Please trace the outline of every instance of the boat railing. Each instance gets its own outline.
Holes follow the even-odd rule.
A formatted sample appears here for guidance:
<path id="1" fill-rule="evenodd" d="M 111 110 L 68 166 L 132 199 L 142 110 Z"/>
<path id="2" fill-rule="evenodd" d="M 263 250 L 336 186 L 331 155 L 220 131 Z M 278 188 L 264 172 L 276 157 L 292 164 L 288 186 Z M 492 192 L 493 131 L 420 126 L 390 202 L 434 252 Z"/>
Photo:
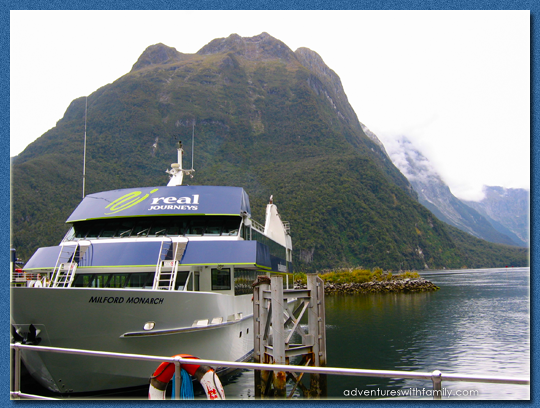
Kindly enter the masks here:
<path id="1" fill-rule="evenodd" d="M 442 395 L 442 381 L 530 385 L 530 378 L 501 377 L 478 375 L 468 375 L 452 373 L 446 373 L 436 370 L 430 372 L 383 370 L 325 367 L 272 364 L 266 364 L 199 359 L 197 364 L 218 367 L 224 367 L 236 369 L 261 370 L 293 372 L 329 375 L 338 375 L 382 378 L 428 380 L 433 383 L 433 399 L 441 399 Z M 55 399 L 41 396 L 23 393 L 20 390 L 21 360 L 21 350 L 29 350 L 40 352 L 62 353 L 76 355 L 84 355 L 94 357 L 104 357 L 144 361 L 167 362 L 175 363 L 176 375 L 180 375 L 181 364 L 192 364 L 194 360 L 175 356 L 156 356 L 110 352 L 29 345 L 15 343 L 10 345 L 14 353 L 12 390 L 10 394 L 12 398 L 47 399 Z M 178 399 L 181 391 L 175 388 L 175 395 Z M 177 380 L 174 387 L 180 387 Z"/>
<path id="2" fill-rule="evenodd" d="M 49 281 L 46 275 L 42 275 L 41 273 L 35 272 L 30 272 L 16 271 L 12 273 L 11 284 L 13 286 L 34 286 L 39 281 L 41 286 L 47 286 Z"/>
<path id="3" fill-rule="evenodd" d="M 257 230 L 259 232 L 264 234 L 264 230 L 265 230 L 263 225 L 252 219 L 251 220 L 251 224 L 253 229 Z"/>
<path id="4" fill-rule="evenodd" d="M 284 228 L 286 232 L 286 233 L 290 235 L 290 222 L 288 221 L 282 221 Z"/>

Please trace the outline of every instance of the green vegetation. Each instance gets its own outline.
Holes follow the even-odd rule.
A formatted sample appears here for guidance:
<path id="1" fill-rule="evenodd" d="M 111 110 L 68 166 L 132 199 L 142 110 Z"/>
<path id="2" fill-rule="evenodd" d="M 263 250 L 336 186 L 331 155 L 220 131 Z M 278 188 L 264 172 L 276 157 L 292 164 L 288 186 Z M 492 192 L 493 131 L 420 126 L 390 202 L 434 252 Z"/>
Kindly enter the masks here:
<path id="1" fill-rule="evenodd" d="M 89 95 L 86 193 L 123 188 L 166 185 L 165 171 L 176 158 L 175 144 L 179 138 L 186 145 L 186 166 L 190 165 L 192 127 L 195 123 L 195 177 L 187 182 L 192 184 L 242 186 L 249 195 L 254 219 L 262 223 L 268 196 L 273 195 L 283 220 L 290 221 L 293 241 L 295 269 L 308 272 L 361 265 L 389 270 L 412 270 L 471 267 L 528 266 L 528 250 L 480 241 L 438 220 L 424 207 L 418 203 L 410 185 L 379 147 L 364 134 L 337 77 L 330 75 L 308 51 L 299 61 L 291 52 L 283 54 L 285 45 L 264 47 L 287 58 L 262 53 L 258 59 L 244 57 L 242 53 L 208 44 L 203 55 L 184 55 L 162 45 L 153 46 L 151 54 L 141 56 L 133 71 Z M 38 247 L 57 245 L 68 229 L 64 222 L 81 198 L 85 99 L 80 98 L 73 101 L 59 122 L 12 161 L 12 244 L 26 261 Z M 316 71 L 307 68 L 310 57 L 316 62 Z M 162 54 L 167 62 L 159 63 Z"/>
<path id="2" fill-rule="evenodd" d="M 347 269 L 341 269 L 334 271 L 325 271 L 317 274 L 326 283 L 342 284 L 347 283 L 361 283 L 373 281 L 377 282 L 398 280 L 407 279 L 417 279 L 421 276 L 415 271 L 405 271 L 394 274 L 390 271 L 386 272 L 379 268 L 375 268 L 371 270 L 360 268 L 351 268 Z M 307 275 L 302 272 L 294 274 L 294 280 L 296 283 L 307 284 Z"/>

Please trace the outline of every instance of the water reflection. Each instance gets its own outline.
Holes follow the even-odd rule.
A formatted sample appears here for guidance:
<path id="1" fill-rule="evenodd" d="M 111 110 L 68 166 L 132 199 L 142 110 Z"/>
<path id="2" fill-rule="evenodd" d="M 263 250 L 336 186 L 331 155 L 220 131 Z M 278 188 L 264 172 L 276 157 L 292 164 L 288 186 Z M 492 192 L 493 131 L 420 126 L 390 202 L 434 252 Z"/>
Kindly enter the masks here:
<path id="1" fill-rule="evenodd" d="M 451 373 L 522 377 L 529 375 L 529 268 L 510 270 L 490 270 L 462 273 L 444 272 L 439 275 L 433 274 L 427 278 L 442 288 L 437 292 L 412 294 L 378 294 L 359 296 L 327 296 L 326 301 L 326 321 L 334 328 L 327 331 L 328 361 L 329 366 L 416 371 L 431 371 L 435 369 Z M 366 389 L 381 387 L 399 388 L 410 387 L 430 387 L 431 383 L 425 381 L 368 379 L 357 377 L 329 377 L 329 391 L 332 397 L 342 397 L 344 390 L 353 388 Z M 478 398 L 484 399 L 513 398 L 529 398 L 529 386 L 473 384 L 473 388 L 482 390 Z M 470 388 L 471 384 L 448 383 L 443 386 L 454 390 Z"/>

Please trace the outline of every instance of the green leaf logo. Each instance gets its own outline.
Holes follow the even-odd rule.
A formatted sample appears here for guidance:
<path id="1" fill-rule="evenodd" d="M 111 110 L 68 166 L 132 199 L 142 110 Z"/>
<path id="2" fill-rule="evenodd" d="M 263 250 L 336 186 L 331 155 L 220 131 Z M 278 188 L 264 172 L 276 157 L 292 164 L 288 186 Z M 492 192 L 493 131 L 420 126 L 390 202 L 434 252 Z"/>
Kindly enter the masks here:
<path id="1" fill-rule="evenodd" d="M 105 208 L 110 210 L 111 212 L 104 214 L 109 215 L 117 213 L 133 206 L 145 200 L 151 194 L 159 190 L 154 188 L 150 193 L 140 197 L 142 193 L 141 191 L 135 191 L 127 194 L 115 200 L 105 207 Z"/>

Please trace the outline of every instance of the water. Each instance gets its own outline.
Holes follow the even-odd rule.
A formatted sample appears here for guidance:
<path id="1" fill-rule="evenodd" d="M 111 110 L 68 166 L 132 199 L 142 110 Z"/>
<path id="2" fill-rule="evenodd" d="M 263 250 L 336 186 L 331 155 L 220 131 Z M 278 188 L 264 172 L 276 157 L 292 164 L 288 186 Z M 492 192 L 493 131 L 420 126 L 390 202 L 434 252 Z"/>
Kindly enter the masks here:
<path id="1" fill-rule="evenodd" d="M 530 377 L 530 364 L 529 268 L 423 272 L 423 276 L 442 288 L 436 292 L 404 294 L 338 295 L 326 296 L 327 348 L 328 366 L 339 367 L 430 372 L 437 369 L 445 373 L 456 373 L 470 375 L 488 375 L 502 377 Z M 354 392 L 372 392 L 374 397 L 391 392 L 416 392 L 415 398 L 431 399 L 430 395 L 422 395 L 421 389 L 432 390 L 432 383 L 428 380 L 402 380 L 341 376 L 328 376 L 328 397 L 334 399 L 350 399 Z M 443 382 L 445 392 L 466 394 L 462 398 L 480 400 L 503 400 L 530 399 L 529 386 L 498 384 Z M 224 380 L 227 399 L 254 400 L 254 376 L 252 371 L 244 371 Z M 147 388 L 138 394 L 122 396 L 128 398 L 146 398 Z M 27 389 L 23 391 L 42 395 L 49 395 L 46 391 Z M 301 398 L 297 389 L 294 397 Z"/>
<path id="2" fill-rule="evenodd" d="M 327 347 L 328 366 L 339 367 L 431 372 L 436 369 L 446 373 L 516 377 L 530 377 L 529 267 L 504 269 L 441 271 L 421 274 L 442 288 L 436 292 L 407 294 L 381 294 L 326 297 Z M 422 394 L 421 389 L 432 390 L 432 383 L 428 380 L 402 380 L 341 376 L 328 376 L 328 397 L 335 399 L 346 399 L 360 391 L 371 392 L 374 397 L 390 392 L 414 392 L 416 398 L 432 398 L 427 394 Z M 460 393 L 462 399 L 490 400 L 497 399 L 530 399 L 529 386 L 478 383 L 442 382 L 446 393 Z M 253 373 L 245 372 L 240 374 L 225 387 L 226 394 L 234 398 L 253 399 Z"/>

